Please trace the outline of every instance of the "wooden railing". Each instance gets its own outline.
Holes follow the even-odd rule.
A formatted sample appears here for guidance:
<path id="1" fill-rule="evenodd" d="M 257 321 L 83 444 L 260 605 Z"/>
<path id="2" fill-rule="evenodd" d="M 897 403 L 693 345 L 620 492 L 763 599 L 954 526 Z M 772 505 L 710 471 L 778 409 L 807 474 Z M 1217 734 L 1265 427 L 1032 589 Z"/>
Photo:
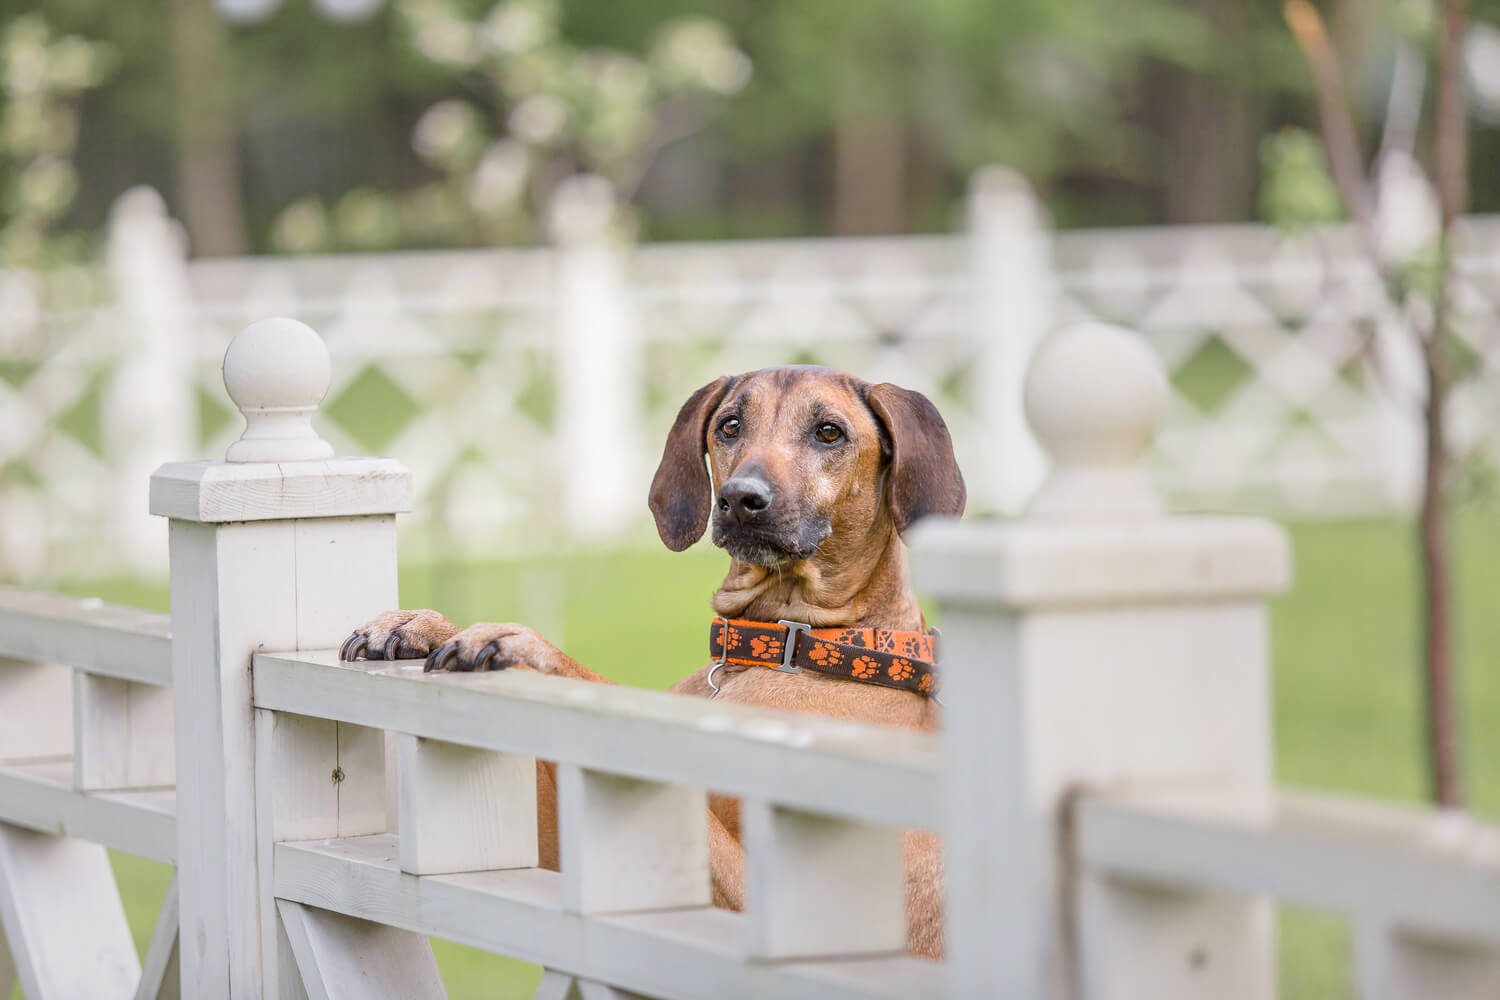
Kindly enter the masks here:
<path id="1" fill-rule="evenodd" d="M 172 618 L 35 593 L 0 592 L 0 997 L 14 977 L 30 998 L 438 997 L 444 991 L 427 939 L 438 936 L 545 966 L 541 997 L 910 997 L 1267 998 L 1275 988 L 1271 899 L 1343 910 L 1355 920 L 1360 994 L 1371 998 L 1493 997 L 1500 988 L 1500 830 L 1465 818 L 1276 791 L 1271 783 L 1266 596 L 1287 583 L 1285 537 L 1263 520 L 1164 515 L 1137 462 L 1161 406 L 1160 371 L 1130 334 L 1099 326 L 1072 327 L 1042 347 L 1028 377 L 1029 417 L 1055 468 L 1024 519 L 921 525 L 912 536 L 914 578 L 942 621 L 942 732 L 929 734 L 517 672 L 426 675 L 418 661 L 340 663 L 333 649 L 355 624 L 397 604 L 394 515 L 410 503 L 410 477 L 393 461 L 331 458 L 309 423 L 328 373 L 322 342 L 301 324 L 273 320 L 247 328 L 226 356 L 226 381 L 248 424 L 228 462 L 165 465 L 152 480 L 152 508 L 171 520 Z M 901 831 L 937 830 L 945 842 L 945 959 L 907 956 Z M 137 961 L 108 865 L 106 846 L 177 865 L 146 961 Z M 711 906 L 706 791 L 739 798 L 746 881 L 743 913 Z M 560 872 L 539 868 L 536 760 L 556 762 Z"/>

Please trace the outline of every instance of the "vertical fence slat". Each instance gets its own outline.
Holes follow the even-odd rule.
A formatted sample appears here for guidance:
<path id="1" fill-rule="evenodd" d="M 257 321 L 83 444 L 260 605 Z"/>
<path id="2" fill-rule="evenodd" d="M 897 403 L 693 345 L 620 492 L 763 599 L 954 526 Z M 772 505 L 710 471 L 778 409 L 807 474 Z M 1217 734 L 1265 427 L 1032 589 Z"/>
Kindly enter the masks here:
<path id="1" fill-rule="evenodd" d="M 563 906 L 586 915 L 708 905 L 711 901 L 707 824 L 707 797 L 702 789 L 668 785 L 593 771 L 572 765 L 557 766 L 559 844 Z"/>
<path id="2" fill-rule="evenodd" d="M 1446 1000 L 1493 1000 L 1500 995 L 1500 948 L 1473 942 L 1445 941 L 1405 932 L 1396 927 L 1376 922 L 1363 922 L 1354 927 L 1356 987 L 1359 1000 L 1426 1000 L 1430 998 Z"/>
<path id="3" fill-rule="evenodd" d="M 172 786 L 175 782 L 175 751 L 173 737 L 173 697 L 171 689 L 75 671 L 73 677 L 74 723 L 74 787 L 84 791 Z"/>
<path id="4" fill-rule="evenodd" d="M 398 733 L 396 741 L 400 811 L 399 859 L 401 870 L 415 876 L 480 870 L 535 867 L 538 863 L 536 760 L 526 755 L 480 750 Z"/>
<path id="5" fill-rule="evenodd" d="M 905 949 L 907 935 L 902 833 L 894 828 L 802 812 L 763 802 L 741 802 L 741 824 L 746 850 L 746 902 L 751 954 L 763 958 L 782 958 L 897 953 Z"/>

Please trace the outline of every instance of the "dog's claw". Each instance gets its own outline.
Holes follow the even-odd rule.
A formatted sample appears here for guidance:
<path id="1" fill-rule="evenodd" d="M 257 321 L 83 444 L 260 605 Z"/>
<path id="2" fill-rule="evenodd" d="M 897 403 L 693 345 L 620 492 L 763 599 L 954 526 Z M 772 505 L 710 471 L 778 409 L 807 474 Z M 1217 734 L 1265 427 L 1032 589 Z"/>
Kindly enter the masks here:
<path id="1" fill-rule="evenodd" d="M 457 648 L 454 644 L 445 644 L 433 650 L 426 658 L 424 665 L 424 672 L 435 672 L 447 670 L 446 664 L 459 654 Z"/>
<path id="2" fill-rule="evenodd" d="M 385 643 L 382 653 L 382 658 L 388 661 L 396 659 L 401 640 L 400 631 L 393 631 Z"/>
<path id="3" fill-rule="evenodd" d="M 368 646 L 368 637 L 362 634 L 356 634 L 349 637 L 340 649 L 340 660 L 353 663 Z"/>
<path id="4" fill-rule="evenodd" d="M 484 646 L 475 660 L 472 669 L 476 671 L 488 670 L 487 664 L 500 652 L 499 643 L 492 641 Z"/>

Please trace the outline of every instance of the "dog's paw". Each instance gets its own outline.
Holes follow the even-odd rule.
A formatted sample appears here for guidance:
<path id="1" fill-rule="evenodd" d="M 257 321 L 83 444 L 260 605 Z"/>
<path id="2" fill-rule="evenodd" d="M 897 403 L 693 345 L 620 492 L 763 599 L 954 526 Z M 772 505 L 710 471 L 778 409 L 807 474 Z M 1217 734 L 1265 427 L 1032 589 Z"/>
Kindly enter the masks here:
<path id="1" fill-rule="evenodd" d="M 393 610 L 380 615 L 356 629 L 340 647 L 340 660 L 351 661 L 358 659 L 381 660 L 410 659 L 423 657 L 459 632 L 459 627 L 438 612 L 428 609 L 411 611 Z"/>
<path id="2" fill-rule="evenodd" d="M 555 647 L 529 627 L 513 623 L 479 623 L 466 628 L 446 642 L 433 649 L 426 659 L 425 671 L 471 671 L 498 670 L 515 667 L 547 673 L 558 672 L 559 663 L 566 658 Z"/>

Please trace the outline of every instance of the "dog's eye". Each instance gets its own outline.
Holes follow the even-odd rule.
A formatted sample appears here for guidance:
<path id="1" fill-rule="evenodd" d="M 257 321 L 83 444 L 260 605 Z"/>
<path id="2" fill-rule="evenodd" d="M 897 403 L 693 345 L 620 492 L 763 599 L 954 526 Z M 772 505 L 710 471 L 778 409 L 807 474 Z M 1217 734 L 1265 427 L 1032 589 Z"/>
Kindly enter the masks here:
<path id="1" fill-rule="evenodd" d="M 814 436 L 820 442 L 826 444 L 834 444 L 844 438 L 844 430 L 838 425 L 831 422 L 823 422 L 815 429 Z"/>
<path id="2" fill-rule="evenodd" d="M 733 415 L 722 420 L 718 427 L 718 432 L 723 439 L 733 439 L 737 437 L 741 428 L 741 420 Z"/>

